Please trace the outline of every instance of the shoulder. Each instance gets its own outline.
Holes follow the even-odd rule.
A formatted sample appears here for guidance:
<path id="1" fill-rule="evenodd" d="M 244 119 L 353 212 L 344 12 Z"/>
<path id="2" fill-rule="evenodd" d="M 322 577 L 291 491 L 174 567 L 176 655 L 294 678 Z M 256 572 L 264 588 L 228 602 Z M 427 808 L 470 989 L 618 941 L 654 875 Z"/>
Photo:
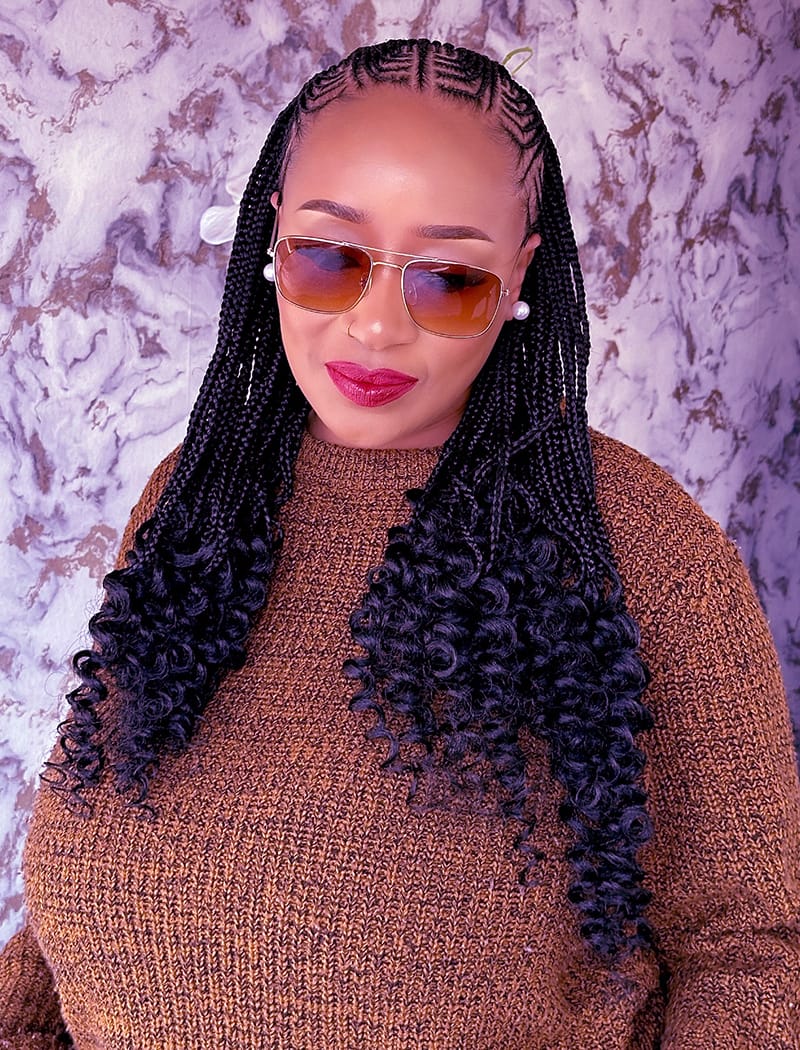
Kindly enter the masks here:
<path id="1" fill-rule="evenodd" d="M 136 506 L 146 511 L 148 516 L 152 513 L 157 503 L 178 463 L 182 446 L 177 446 L 158 464 L 148 480 Z"/>
<path id="2" fill-rule="evenodd" d="M 669 749 L 676 738 L 691 750 L 701 738 L 729 739 L 731 749 L 742 750 L 742 727 L 768 751 L 786 761 L 790 781 L 794 768 L 787 708 L 779 664 L 767 622 L 749 573 L 734 543 L 666 471 L 624 444 L 599 434 L 592 434 L 597 496 L 623 586 L 627 606 L 640 629 L 642 654 L 652 676 L 647 700 L 658 722 L 649 746 L 656 751 Z"/>
<path id="3" fill-rule="evenodd" d="M 150 476 L 138 501 L 132 509 L 130 517 L 124 531 L 115 567 L 119 568 L 125 564 L 125 554 L 132 548 L 136 532 L 141 525 L 151 517 L 160 498 L 178 462 L 182 446 L 178 446 L 161 461 Z"/>
<path id="4" fill-rule="evenodd" d="M 594 462 L 597 501 L 630 605 L 657 617 L 693 598 L 700 598 L 708 587 L 710 578 L 728 577 L 743 582 L 747 575 L 736 547 L 721 528 L 667 472 L 643 454 L 615 439 L 592 430 L 590 437 Z"/>
<path id="5" fill-rule="evenodd" d="M 727 545 L 731 544 L 722 529 L 668 472 L 640 452 L 618 440 L 595 431 L 589 431 L 594 464 L 597 502 L 614 549 L 625 559 L 659 549 L 668 557 L 677 557 L 684 563 L 698 547 Z"/>
<path id="6" fill-rule="evenodd" d="M 589 431 L 594 462 L 597 500 L 610 534 L 627 539 L 656 532 L 663 540 L 672 536 L 675 543 L 682 544 L 688 527 L 696 541 L 698 537 L 717 542 L 722 532 L 719 525 L 705 513 L 695 501 L 669 473 L 640 452 L 618 440 L 595 431 Z"/>

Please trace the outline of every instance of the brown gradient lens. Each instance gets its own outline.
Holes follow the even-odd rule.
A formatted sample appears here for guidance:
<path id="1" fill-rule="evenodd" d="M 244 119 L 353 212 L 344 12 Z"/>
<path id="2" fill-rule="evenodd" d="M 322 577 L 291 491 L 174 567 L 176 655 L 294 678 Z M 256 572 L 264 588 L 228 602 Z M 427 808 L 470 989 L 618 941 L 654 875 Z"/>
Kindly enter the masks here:
<path id="1" fill-rule="evenodd" d="M 309 310 L 325 313 L 344 312 L 355 304 L 363 293 L 369 279 L 371 260 L 369 254 L 359 247 L 328 243 L 307 238 L 286 237 L 276 244 L 275 259 L 276 280 L 281 294 L 293 304 Z"/>
<path id="2" fill-rule="evenodd" d="M 403 270 L 403 293 L 410 316 L 422 328 L 434 334 L 455 337 L 467 337 L 479 335 L 486 331 L 495 317 L 502 290 L 500 279 L 488 271 L 456 263 L 429 262 L 420 260 L 408 263 Z"/>

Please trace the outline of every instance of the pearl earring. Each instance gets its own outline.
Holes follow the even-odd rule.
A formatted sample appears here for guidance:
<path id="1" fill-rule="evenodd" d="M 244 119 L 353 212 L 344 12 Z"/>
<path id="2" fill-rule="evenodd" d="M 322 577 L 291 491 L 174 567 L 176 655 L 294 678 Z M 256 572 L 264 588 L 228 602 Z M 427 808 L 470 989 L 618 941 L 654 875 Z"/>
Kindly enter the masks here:
<path id="1" fill-rule="evenodd" d="M 513 304 L 512 311 L 512 315 L 516 320 L 521 321 L 527 319 L 530 314 L 530 308 L 529 304 L 522 300 L 518 300 Z"/>
<path id="2" fill-rule="evenodd" d="M 270 262 L 264 266 L 263 271 L 263 275 L 265 279 L 269 282 L 274 283 L 275 279 L 275 270 L 274 263 Z"/>

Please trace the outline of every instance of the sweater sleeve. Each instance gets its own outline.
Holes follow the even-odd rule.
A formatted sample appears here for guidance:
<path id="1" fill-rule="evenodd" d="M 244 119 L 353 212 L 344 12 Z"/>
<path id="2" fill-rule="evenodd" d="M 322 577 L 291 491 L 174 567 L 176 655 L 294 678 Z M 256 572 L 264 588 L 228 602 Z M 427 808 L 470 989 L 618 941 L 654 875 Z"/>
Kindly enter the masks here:
<path id="1" fill-rule="evenodd" d="M 10 940 L 0 956 L 0 1050 L 53 1050 L 72 1046 L 61 1017 L 59 1005 L 50 971 L 40 952 L 30 928 L 27 924 Z"/>
<path id="2" fill-rule="evenodd" d="M 124 566 L 126 553 L 132 549 L 136 532 L 140 526 L 152 516 L 159 498 L 164 490 L 177 464 L 181 448 L 176 448 L 161 462 L 150 477 L 138 502 L 133 509 L 124 531 L 115 565 L 115 569 Z"/>
<path id="3" fill-rule="evenodd" d="M 684 572 L 676 571 L 651 630 L 646 657 L 653 673 L 651 703 L 657 725 L 649 735 L 647 779 L 655 832 L 645 864 L 652 876 L 652 917 L 667 981 L 668 1003 L 662 1050 L 798 1050 L 800 1046 L 800 796 L 786 700 L 777 658 L 767 625 L 746 570 L 733 544 L 706 518 L 696 550 L 684 549 Z"/>
<path id="4" fill-rule="evenodd" d="M 14 935 L 0 954 L 0 1050 L 62 1050 L 73 1045 L 62 1019 L 57 994 L 50 969 L 41 953 L 30 925 L 26 923 L 20 931 Z M 136 530 L 150 517 L 176 463 L 178 453 L 177 449 L 161 463 L 151 477 L 125 528 L 116 563 L 117 568 L 124 564 L 126 553 L 132 546 Z"/>
<path id="5" fill-rule="evenodd" d="M 645 696 L 656 725 L 641 738 L 647 757 L 645 778 L 655 834 L 641 856 L 653 897 L 650 912 L 668 1002 L 660 1050 L 800 1050 L 800 789 L 785 691 L 769 629 L 743 562 L 732 542 L 664 470 L 618 441 L 593 432 L 598 497 L 630 608 L 641 630 L 643 656 L 652 676 Z"/>

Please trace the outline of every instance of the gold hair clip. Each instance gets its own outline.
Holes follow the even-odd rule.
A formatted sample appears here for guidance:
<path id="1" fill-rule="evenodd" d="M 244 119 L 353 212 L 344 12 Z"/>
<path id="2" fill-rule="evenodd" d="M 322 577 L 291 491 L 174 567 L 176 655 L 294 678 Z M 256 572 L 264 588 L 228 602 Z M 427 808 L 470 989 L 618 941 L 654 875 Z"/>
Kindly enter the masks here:
<path id="1" fill-rule="evenodd" d="M 515 56 L 526 52 L 526 55 L 513 70 L 508 71 L 513 76 L 530 60 L 533 55 L 533 49 L 529 46 L 523 46 L 512 50 L 506 55 L 501 64 L 507 67 L 507 63 Z"/>

